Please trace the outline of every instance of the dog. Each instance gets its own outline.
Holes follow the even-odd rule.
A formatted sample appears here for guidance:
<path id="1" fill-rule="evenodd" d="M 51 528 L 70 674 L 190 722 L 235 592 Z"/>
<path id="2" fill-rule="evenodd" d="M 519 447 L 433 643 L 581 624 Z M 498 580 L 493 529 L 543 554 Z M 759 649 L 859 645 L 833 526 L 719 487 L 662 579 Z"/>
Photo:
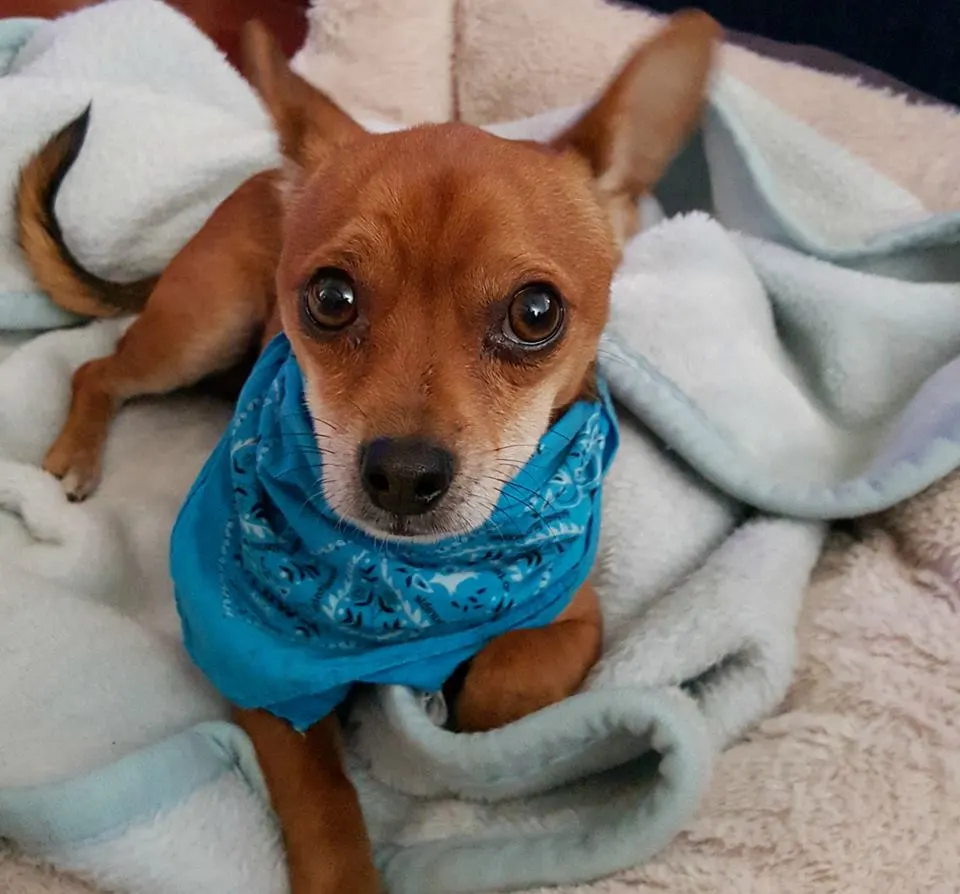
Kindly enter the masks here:
<path id="1" fill-rule="evenodd" d="M 354 683 L 400 682 L 424 688 L 449 685 L 457 730 L 482 732 L 508 724 L 576 693 L 599 656 L 603 629 L 597 598 L 587 579 L 596 548 L 600 483 L 616 445 L 615 421 L 595 364 L 613 277 L 624 243 L 638 230 L 638 200 L 652 188 L 700 119 L 720 27 L 703 12 L 680 12 L 627 59 L 596 102 L 548 144 L 504 140 L 462 123 L 428 125 L 372 135 L 292 71 L 269 34 L 254 22 L 244 32 L 246 71 L 278 131 L 284 166 L 252 177 L 227 198 L 156 280 L 111 284 L 83 268 L 66 247 L 54 213 L 57 191 L 82 147 L 90 110 L 55 135 L 23 168 L 17 191 L 18 239 L 36 280 L 60 307 L 94 318 L 140 312 L 110 356 L 90 361 L 75 372 L 68 419 L 42 464 L 76 501 L 95 490 L 110 421 L 125 400 L 189 387 L 259 354 L 239 398 L 233 423 L 188 497 L 173 535 L 171 568 L 188 651 L 235 708 L 235 718 L 253 742 L 283 834 L 293 894 L 378 891 L 379 882 L 356 794 L 343 767 L 337 709 Z"/>

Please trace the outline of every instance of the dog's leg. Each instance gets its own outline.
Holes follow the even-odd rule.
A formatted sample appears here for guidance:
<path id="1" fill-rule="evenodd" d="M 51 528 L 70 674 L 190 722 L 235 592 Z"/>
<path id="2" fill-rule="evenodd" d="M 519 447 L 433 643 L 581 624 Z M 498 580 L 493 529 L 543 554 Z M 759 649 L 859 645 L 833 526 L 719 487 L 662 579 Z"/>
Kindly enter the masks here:
<path id="1" fill-rule="evenodd" d="M 492 641 L 471 662 L 455 706 L 455 719 L 460 730 L 467 732 L 478 732 L 498 728 L 559 701 L 576 692 L 599 657 L 602 643 L 602 619 L 596 594 L 591 585 L 584 584 L 565 611 L 551 624 L 545 627 L 511 631 Z"/>
<path id="2" fill-rule="evenodd" d="M 72 395 L 67 420 L 42 463 L 44 469 L 62 480 L 64 489 L 71 500 L 82 500 L 92 492 L 99 480 L 103 447 L 113 418 L 121 403 L 136 397 L 161 394 L 194 384 L 209 374 L 226 370 L 241 359 L 249 343 L 253 327 L 250 318 L 236 315 L 237 308 L 212 308 L 210 316 L 201 328 L 193 328 L 185 321 L 179 322 L 166 305 L 152 303 L 122 337 L 114 354 L 87 362 L 77 369 L 72 380 Z"/>
<path id="3" fill-rule="evenodd" d="M 286 849 L 292 894 L 377 894 L 380 889 L 371 847 L 355 790 L 343 768 L 338 719 L 332 715 L 319 722 L 304 734 L 299 734 L 284 721 L 262 711 L 236 711 L 235 718 L 253 742 L 280 825 Z"/>
<path id="4" fill-rule="evenodd" d="M 210 375 L 227 370 L 244 358 L 258 329 L 263 326 L 273 307 L 272 284 L 279 239 L 272 184 L 261 175 L 245 184 L 216 210 L 206 225 L 174 259 L 163 274 L 140 317 L 127 330 L 112 355 L 85 363 L 73 375 L 71 402 L 67 421 L 43 462 L 43 469 L 62 479 L 67 496 L 74 501 L 86 498 L 98 484 L 103 447 L 113 417 L 122 403 L 133 398 L 170 392 L 196 383 Z"/>

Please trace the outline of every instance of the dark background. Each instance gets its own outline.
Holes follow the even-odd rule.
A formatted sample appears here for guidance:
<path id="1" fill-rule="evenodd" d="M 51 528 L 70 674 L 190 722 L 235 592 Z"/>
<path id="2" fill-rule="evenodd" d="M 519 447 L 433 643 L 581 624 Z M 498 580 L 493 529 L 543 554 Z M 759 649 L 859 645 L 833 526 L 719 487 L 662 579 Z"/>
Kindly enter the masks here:
<path id="1" fill-rule="evenodd" d="M 689 0 L 683 3 L 672 0 L 620 0 L 662 12 L 672 12 L 692 5 L 706 10 L 726 27 L 789 43 L 817 45 L 883 71 L 929 95 L 960 106 L 960 0 Z"/>
<path id="2" fill-rule="evenodd" d="M 217 43 L 234 63 L 238 63 L 240 52 L 240 30 L 244 22 L 251 18 L 259 18 L 268 26 L 288 54 L 292 54 L 302 45 L 306 32 L 306 12 L 309 0 L 165 0 L 168 4 L 177 8 L 192 18 L 196 25 Z M 94 4 L 99 0 L 0 0 L 0 17 L 20 16 L 50 18 Z"/>
<path id="3" fill-rule="evenodd" d="M 699 6 L 714 15 L 726 29 L 749 32 L 774 41 L 821 47 L 881 71 L 927 95 L 960 106 L 960 0 L 684 0 L 618 0 L 623 3 L 642 6 L 665 13 L 689 6 Z M 306 0 L 167 0 L 190 15 L 235 60 L 237 55 L 239 26 L 250 16 L 262 17 L 278 37 L 289 54 L 296 50 L 304 38 Z M 0 0 L 0 16 L 31 15 L 49 17 L 90 4 L 96 0 Z M 842 61 L 812 54 L 799 54 L 731 36 L 735 40 L 770 56 L 796 59 L 808 65 L 844 72 Z M 871 82 L 901 89 L 898 84 L 874 77 Z"/>

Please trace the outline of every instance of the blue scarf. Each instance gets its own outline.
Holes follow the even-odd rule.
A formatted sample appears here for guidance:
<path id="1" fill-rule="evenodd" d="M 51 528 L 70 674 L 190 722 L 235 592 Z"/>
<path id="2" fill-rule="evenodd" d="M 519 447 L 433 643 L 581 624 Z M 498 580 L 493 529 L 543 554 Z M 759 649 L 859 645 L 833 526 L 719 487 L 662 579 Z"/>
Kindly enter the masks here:
<path id="1" fill-rule="evenodd" d="M 224 698 L 241 708 L 264 708 L 304 730 L 336 708 L 354 683 L 399 684 L 430 692 L 439 690 L 456 668 L 495 637 L 509 630 L 546 625 L 566 607 L 593 567 L 598 542 L 602 479 L 617 449 L 617 425 L 605 387 L 598 402 L 578 402 L 544 435 L 531 459 L 503 491 L 490 520 L 475 531 L 429 543 L 376 540 L 335 516 L 320 494 L 321 465 L 306 407 L 301 374 L 286 338 L 280 334 L 265 348 L 241 394 L 233 421 L 193 485 L 171 535 L 171 570 L 187 651 Z"/>

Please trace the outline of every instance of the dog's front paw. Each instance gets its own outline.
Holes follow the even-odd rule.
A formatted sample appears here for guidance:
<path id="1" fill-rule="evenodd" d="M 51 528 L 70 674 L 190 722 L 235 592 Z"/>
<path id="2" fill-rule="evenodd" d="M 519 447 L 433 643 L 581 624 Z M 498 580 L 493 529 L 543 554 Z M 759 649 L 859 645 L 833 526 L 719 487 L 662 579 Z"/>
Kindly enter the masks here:
<path id="1" fill-rule="evenodd" d="M 504 727 L 526 715 L 529 711 L 526 705 L 513 703 L 513 699 L 508 700 L 501 695 L 485 692 L 474 687 L 465 687 L 457 701 L 454 716 L 454 727 L 458 732 L 467 733 L 487 732 Z"/>
<path id="2" fill-rule="evenodd" d="M 62 437 L 56 441 L 47 454 L 42 464 L 44 470 L 60 480 L 62 489 L 70 502 L 81 502 L 93 493 L 99 482 L 101 473 L 99 452 L 78 448 L 70 439 Z"/>
<path id="3" fill-rule="evenodd" d="M 454 703 L 453 720 L 456 729 L 464 733 L 485 732 L 501 728 L 563 699 L 568 693 L 560 673 L 551 673 L 551 665 L 546 656 L 541 665 L 531 668 L 527 660 L 531 654 L 537 655 L 539 642 L 554 632 L 549 628 L 541 630 L 512 631 L 489 644 L 473 660 Z"/>
<path id="4" fill-rule="evenodd" d="M 384 894 L 381 883 L 372 866 L 350 866 L 339 869 L 334 865 L 338 859 L 328 855 L 326 860 L 327 866 L 319 871 L 298 870 L 291 865 L 290 882 L 290 894 Z"/>

